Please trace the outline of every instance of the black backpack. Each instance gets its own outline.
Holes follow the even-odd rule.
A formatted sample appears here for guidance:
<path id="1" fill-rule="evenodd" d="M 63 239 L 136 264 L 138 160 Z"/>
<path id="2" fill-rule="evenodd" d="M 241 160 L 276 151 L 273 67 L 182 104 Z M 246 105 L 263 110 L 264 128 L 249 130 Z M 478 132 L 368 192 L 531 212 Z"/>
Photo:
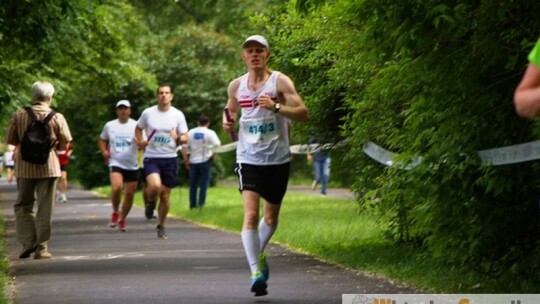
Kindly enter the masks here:
<path id="1" fill-rule="evenodd" d="M 21 156 L 24 161 L 36 164 L 46 164 L 51 150 L 55 143 L 51 139 L 51 132 L 49 124 L 50 121 L 57 112 L 53 111 L 50 112 L 43 121 L 39 121 L 30 107 L 24 107 L 31 119 L 31 121 L 26 130 L 22 139 L 20 148 Z"/>

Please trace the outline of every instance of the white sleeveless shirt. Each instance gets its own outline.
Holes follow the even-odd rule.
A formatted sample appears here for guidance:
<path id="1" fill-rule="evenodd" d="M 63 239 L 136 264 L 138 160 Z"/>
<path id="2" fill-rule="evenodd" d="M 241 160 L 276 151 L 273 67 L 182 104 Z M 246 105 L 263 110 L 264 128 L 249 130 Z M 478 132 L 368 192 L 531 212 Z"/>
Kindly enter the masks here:
<path id="1" fill-rule="evenodd" d="M 236 95 L 241 111 L 239 135 L 239 139 L 237 147 L 237 162 L 255 165 L 274 165 L 286 163 L 290 161 L 289 138 L 289 120 L 283 116 L 258 106 L 257 98 L 261 95 L 265 95 L 269 96 L 276 102 L 278 101 L 277 88 L 277 80 L 280 74 L 279 72 L 273 71 L 266 83 L 258 91 L 252 91 L 248 85 L 249 73 L 247 73 L 240 78 L 240 85 Z"/>

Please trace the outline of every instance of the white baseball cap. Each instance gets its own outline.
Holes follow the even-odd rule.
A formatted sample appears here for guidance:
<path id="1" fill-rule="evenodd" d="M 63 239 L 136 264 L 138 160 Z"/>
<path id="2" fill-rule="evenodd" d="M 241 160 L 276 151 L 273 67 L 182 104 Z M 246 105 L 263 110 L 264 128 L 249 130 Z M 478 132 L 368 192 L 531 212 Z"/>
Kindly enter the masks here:
<path id="1" fill-rule="evenodd" d="M 117 108 L 121 106 L 124 106 L 130 108 L 131 106 L 130 102 L 127 100 L 121 100 L 117 102 L 116 107 Z"/>
<path id="2" fill-rule="evenodd" d="M 244 46 L 249 42 L 253 41 L 258 43 L 262 45 L 268 49 L 269 51 L 269 45 L 267 41 L 263 36 L 259 35 L 251 35 L 253 36 L 249 36 L 242 44 L 242 47 L 246 47 Z"/>

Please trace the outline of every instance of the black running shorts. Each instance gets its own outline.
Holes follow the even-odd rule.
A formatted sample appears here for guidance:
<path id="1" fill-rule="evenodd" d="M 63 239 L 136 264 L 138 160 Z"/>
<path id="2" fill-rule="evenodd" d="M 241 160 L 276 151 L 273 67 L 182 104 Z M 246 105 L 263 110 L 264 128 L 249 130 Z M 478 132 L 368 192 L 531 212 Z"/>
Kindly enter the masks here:
<path id="1" fill-rule="evenodd" d="M 237 163 L 235 170 L 239 180 L 239 191 L 248 190 L 256 192 L 265 200 L 272 204 L 281 204 L 286 192 L 289 177 L 290 163 L 275 165 L 264 165 L 266 166 Z"/>

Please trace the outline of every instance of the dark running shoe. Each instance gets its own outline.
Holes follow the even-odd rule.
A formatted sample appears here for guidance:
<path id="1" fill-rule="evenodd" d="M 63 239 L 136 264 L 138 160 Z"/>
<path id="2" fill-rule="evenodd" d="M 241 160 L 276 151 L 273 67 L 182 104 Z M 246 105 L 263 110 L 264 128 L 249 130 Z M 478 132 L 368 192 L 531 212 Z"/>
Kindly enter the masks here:
<path id="1" fill-rule="evenodd" d="M 155 202 L 147 202 L 145 208 L 145 215 L 148 220 L 154 218 L 154 210 L 156 205 Z"/>
<path id="2" fill-rule="evenodd" d="M 167 236 L 166 236 L 164 227 L 160 225 L 157 225 L 156 230 L 157 228 L 157 234 L 158 238 L 165 239 L 167 239 Z"/>
<path id="3" fill-rule="evenodd" d="M 261 296 L 267 295 L 268 294 L 267 289 L 267 285 L 266 281 L 261 273 L 257 272 L 251 278 L 251 285 L 250 290 L 253 292 L 256 297 Z"/>

